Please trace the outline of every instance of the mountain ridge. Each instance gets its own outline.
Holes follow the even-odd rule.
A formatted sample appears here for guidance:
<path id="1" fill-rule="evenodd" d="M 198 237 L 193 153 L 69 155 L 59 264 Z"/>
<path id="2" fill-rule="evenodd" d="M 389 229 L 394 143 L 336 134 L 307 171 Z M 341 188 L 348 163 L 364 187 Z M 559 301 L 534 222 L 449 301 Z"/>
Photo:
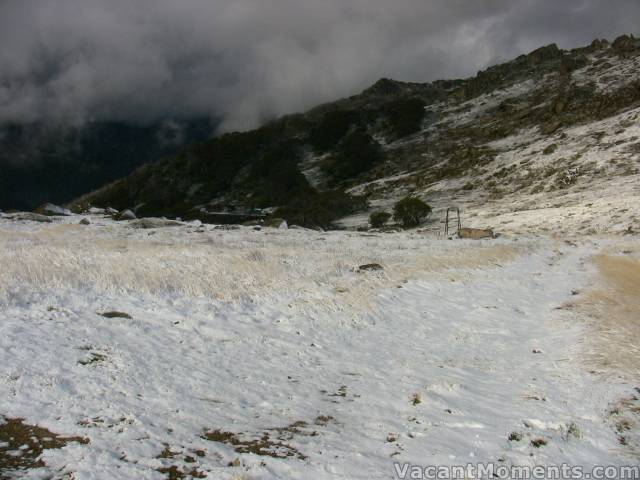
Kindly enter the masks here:
<path id="1" fill-rule="evenodd" d="M 503 64 L 490 67 L 467 79 L 441 80 L 424 84 L 381 79 L 362 93 L 312 108 L 307 113 L 288 115 L 252 131 L 230 133 L 186 149 L 175 156 L 140 168 L 131 175 L 75 200 L 69 206 L 81 210 L 89 205 L 137 208 L 140 214 L 206 219 L 208 212 L 260 208 L 299 224 L 329 226 L 357 227 L 365 225 L 368 212 L 387 208 L 407 194 L 422 197 L 434 206 L 436 215 L 450 205 L 463 205 L 470 224 L 493 223 L 496 211 L 483 215 L 481 205 L 512 204 L 514 209 L 525 208 L 526 199 L 563 198 L 597 179 L 603 185 L 622 179 L 637 180 L 638 160 L 635 144 L 640 93 L 640 41 L 629 34 L 610 42 L 596 39 L 589 46 L 563 51 L 553 43 Z M 623 153 L 614 149 L 620 165 L 600 162 L 593 158 L 607 133 L 587 149 L 575 141 L 572 129 L 597 124 L 620 115 L 618 146 L 626 144 Z M 505 158 L 518 150 L 525 157 L 519 163 Z M 526 152 L 531 144 L 540 144 L 541 150 Z M 637 193 L 632 184 L 628 189 L 631 196 Z M 635 214 L 629 224 L 637 226 Z M 578 174 L 567 174 L 578 166 Z M 610 228 L 622 228 L 618 222 Z M 582 230 L 574 224 L 570 230 Z M 554 169 L 547 165 L 553 159 Z"/>

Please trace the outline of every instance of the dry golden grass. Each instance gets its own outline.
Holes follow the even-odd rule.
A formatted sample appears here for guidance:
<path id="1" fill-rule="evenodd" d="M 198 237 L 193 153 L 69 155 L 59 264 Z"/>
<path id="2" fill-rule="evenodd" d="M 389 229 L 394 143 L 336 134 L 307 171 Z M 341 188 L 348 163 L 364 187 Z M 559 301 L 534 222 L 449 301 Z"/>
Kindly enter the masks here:
<path id="1" fill-rule="evenodd" d="M 0 229 L 0 302 L 11 297 L 11 290 L 18 286 L 23 289 L 45 290 L 62 289 L 89 289 L 102 292 L 162 295 L 167 293 L 232 301 L 267 300 L 271 295 L 287 293 L 298 308 L 341 310 L 352 308 L 358 311 L 372 308 L 374 295 L 380 288 L 401 286 L 408 280 L 428 277 L 464 278 L 469 269 L 491 268 L 509 261 L 531 246 L 500 243 L 456 244 L 408 234 L 401 242 L 396 235 L 320 234 L 313 232 L 243 231 L 197 233 L 184 230 L 158 231 L 152 235 L 117 225 L 82 227 L 75 225 L 47 224 L 28 231 Z M 373 262 L 383 264 L 384 271 L 356 273 L 358 266 Z M 334 292 L 330 302 L 319 290 Z"/>
<path id="2" fill-rule="evenodd" d="M 640 260 L 629 256 L 601 254 L 593 258 L 600 275 L 600 284 L 598 288 L 588 292 L 576 305 L 579 311 L 586 314 L 589 319 L 592 333 L 587 354 L 588 363 L 593 367 L 636 376 L 640 373 Z"/>

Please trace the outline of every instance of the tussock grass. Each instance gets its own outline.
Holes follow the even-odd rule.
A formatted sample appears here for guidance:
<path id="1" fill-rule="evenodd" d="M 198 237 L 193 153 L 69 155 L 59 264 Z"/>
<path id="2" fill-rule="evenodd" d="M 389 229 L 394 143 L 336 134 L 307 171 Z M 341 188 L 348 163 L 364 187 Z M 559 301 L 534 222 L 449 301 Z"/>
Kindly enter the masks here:
<path id="1" fill-rule="evenodd" d="M 269 299 L 274 294 L 286 294 L 303 309 L 327 308 L 337 311 L 349 306 L 359 310 L 371 307 L 372 294 L 380 287 L 394 287 L 408 280 L 437 275 L 455 276 L 459 269 L 491 268 L 516 256 L 520 247 L 498 242 L 473 246 L 430 239 L 418 234 L 366 236 L 354 233 L 321 233 L 301 231 L 254 231 L 250 229 L 196 233 L 185 228 L 157 232 L 152 235 L 110 223 L 106 225 L 79 228 L 75 225 L 54 224 L 29 230 L 0 229 L 0 303 L 12 303 L 18 293 L 73 289 L 123 294 L 204 297 L 233 302 L 256 302 Z M 357 274 L 358 265 L 379 262 L 385 269 L 377 275 Z M 406 237 L 400 242 L 397 235 Z"/>
<path id="2" fill-rule="evenodd" d="M 600 276 L 599 287 L 588 292 L 577 304 L 578 311 L 587 315 L 590 320 L 591 332 L 589 353 L 587 357 L 589 365 L 596 368 L 603 368 L 637 376 L 640 370 L 640 260 L 631 256 L 625 256 L 604 254 L 593 257 Z"/>

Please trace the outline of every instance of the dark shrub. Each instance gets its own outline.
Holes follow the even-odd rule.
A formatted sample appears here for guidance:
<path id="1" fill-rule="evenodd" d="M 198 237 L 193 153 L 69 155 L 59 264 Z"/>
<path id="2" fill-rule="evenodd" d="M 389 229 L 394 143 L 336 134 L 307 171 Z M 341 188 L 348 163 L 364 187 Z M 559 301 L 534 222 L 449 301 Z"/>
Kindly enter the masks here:
<path id="1" fill-rule="evenodd" d="M 331 191 L 315 192 L 292 199 L 290 203 L 284 207 L 278 209 L 274 215 L 285 218 L 290 225 L 299 225 L 309 227 L 319 226 L 326 229 L 331 227 L 332 222 L 339 218 L 362 210 L 367 207 L 367 203 L 362 197 L 352 196 L 337 190 Z"/>
<path id="2" fill-rule="evenodd" d="M 421 130 L 422 122 L 425 115 L 425 102 L 419 98 L 410 98 L 391 101 L 382 106 L 382 113 L 386 118 L 389 130 L 387 137 L 391 141 L 399 139 L 418 132 Z"/>
<path id="3" fill-rule="evenodd" d="M 191 153 L 192 157 L 189 174 L 196 177 L 207 184 L 207 191 L 211 194 L 230 188 L 234 178 L 242 168 L 256 160 L 262 152 L 276 144 L 282 136 L 282 125 L 276 123 L 266 125 L 256 130 L 245 132 L 232 132 L 210 140 L 204 144 L 196 146 Z M 179 177 L 180 171 L 176 169 L 175 174 Z"/>
<path id="4" fill-rule="evenodd" d="M 407 197 L 394 205 L 394 219 L 406 228 L 418 226 L 428 218 L 432 210 L 430 206 L 418 198 L 412 197 Z"/>
<path id="5" fill-rule="evenodd" d="M 323 169 L 336 183 L 350 178 L 369 170 L 381 157 L 380 146 L 364 129 L 358 129 L 348 134 L 340 144 L 335 154 L 323 165 Z"/>
<path id="6" fill-rule="evenodd" d="M 263 207 L 286 204 L 293 198 L 311 192 L 312 188 L 305 177 L 298 168 L 298 153 L 297 146 L 290 142 L 282 142 L 266 151 L 261 157 L 252 164 L 249 178 L 248 189 L 254 192 L 254 206 Z"/>
<path id="7" fill-rule="evenodd" d="M 378 228 L 383 226 L 391 218 L 391 214 L 387 212 L 383 211 L 379 211 L 371 214 L 369 218 L 369 222 L 373 228 Z"/>
<path id="8" fill-rule="evenodd" d="M 309 142 L 317 152 L 325 152 L 332 149 L 341 141 L 351 128 L 354 125 L 358 122 L 358 116 L 356 112 L 346 110 L 336 110 L 325 113 L 318 125 L 313 128 L 309 136 Z"/>

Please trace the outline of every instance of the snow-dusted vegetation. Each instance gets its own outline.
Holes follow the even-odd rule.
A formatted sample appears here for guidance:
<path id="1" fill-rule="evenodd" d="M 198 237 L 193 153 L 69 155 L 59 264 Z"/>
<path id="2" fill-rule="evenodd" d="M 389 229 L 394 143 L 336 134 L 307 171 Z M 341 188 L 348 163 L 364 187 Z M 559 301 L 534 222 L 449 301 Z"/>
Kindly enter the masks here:
<path id="1" fill-rule="evenodd" d="M 442 239 L 417 232 L 385 234 L 240 227 L 232 230 L 194 222 L 166 228 L 135 229 L 132 224 L 92 215 L 90 225 L 77 225 L 81 217 L 73 215 L 46 224 L 0 218 L 0 432 L 0 476 L 24 478 L 89 478 L 344 479 L 394 478 L 394 462 L 421 465 L 460 465 L 486 461 L 509 465 L 630 465 L 638 459 L 638 337 L 640 247 L 631 237 L 508 237 L 478 242 Z M 10 465 L 24 469 L 11 474 Z"/>

